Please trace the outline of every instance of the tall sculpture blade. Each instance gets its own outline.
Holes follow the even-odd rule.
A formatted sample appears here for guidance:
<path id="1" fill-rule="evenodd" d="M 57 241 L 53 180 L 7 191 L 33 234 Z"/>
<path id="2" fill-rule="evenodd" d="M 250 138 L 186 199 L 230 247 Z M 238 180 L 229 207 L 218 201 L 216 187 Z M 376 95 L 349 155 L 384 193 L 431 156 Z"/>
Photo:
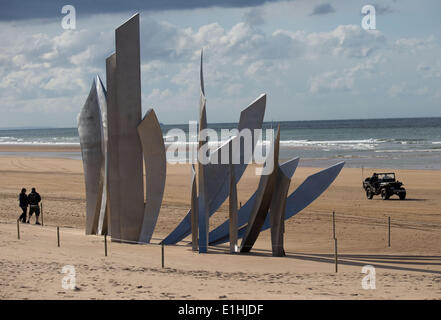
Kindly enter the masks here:
<path id="1" fill-rule="evenodd" d="M 229 190 L 229 235 L 230 249 L 230 253 L 236 252 L 237 245 L 238 217 L 237 192 L 237 188 L 236 179 L 234 173 L 234 168 L 232 160 L 232 153 L 233 149 L 231 140 L 229 144 L 230 146 L 230 150 L 229 157 L 230 155 L 229 174 L 230 181 Z"/>
<path id="2" fill-rule="evenodd" d="M 229 166 L 225 164 L 207 164 L 205 167 L 207 168 L 206 172 L 208 184 L 206 194 L 208 198 L 209 208 L 209 215 L 213 215 L 226 199 L 229 193 L 229 182 L 228 175 Z M 238 131 L 248 129 L 252 132 L 257 129 L 261 129 L 266 105 L 266 95 L 262 94 L 245 109 L 241 112 L 240 119 L 238 126 Z M 163 241 L 164 244 L 174 244 L 180 241 L 189 235 L 191 231 L 191 209 L 179 224 Z M 248 165 L 249 159 L 245 158 L 243 162 L 234 165 L 236 182 L 238 183 Z M 223 153 L 223 148 L 229 148 L 229 144 L 227 143 L 213 152 L 211 159 L 219 159 L 219 155 Z M 252 153 L 257 142 L 253 140 Z"/>
<path id="3" fill-rule="evenodd" d="M 206 172 L 207 170 L 206 166 L 199 161 L 199 155 L 198 158 L 198 184 L 199 188 L 198 209 L 198 221 L 199 235 L 198 239 L 199 253 L 206 253 L 208 249 L 209 216 L 208 212 L 209 210 L 208 201 L 206 192 L 207 182 Z M 200 86 L 200 100 L 199 117 L 199 140 L 198 153 L 207 142 L 205 138 L 202 137 L 203 130 L 207 129 L 206 102 L 203 79 L 203 51 L 201 51 L 200 78 L 201 83 Z"/>
<path id="4" fill-rule="evenodd" d="M 99 76 L 96 76 L 96 84 L 97 92 L 101 115 L 101 137 L 102 152 L 103 156 L 101 168 L 100 190 L 101 200 L 100 209 L 98 222 L 97 233 L 99 235 L 107 234 L 108 230 L 108 208 L 107 204 L 108 196 L 108 183 L 107 179 L 108 175 L 108 158 L 107 147 L 108 143 L 107 108 L 107 96 L 106 91 L 102 82 Z"/>
<path id="5" fill-rule="evenodd" d="M 111 231 L 113 240 L 119 240 L 138 241 L 144 217 L 144 208 L 142 154 L 141 144 L 136 129 L 141 120 L 141 94 L 140 71 L 139 15 L 137 14 L 115 30 L 116 48 L 116 64 L 111 66 L 115 70 L 109 70 L 111 77 L 112 86 L 108 87 L 109 94 L 108 109 L 109 159 L 109 200 L 112 230 L 114 226 L 114 222 L 119 220 L 120 232 Z"/>
<path id="6" fill-rule="evenodd" d="M 203 49 L 201 49 L 200 66 L 200 84 L 201 98 L 201 100 L 203 96 L 205 98 L 204 80 L 203 73 Z"/>
<path id="7" fill-rule="evenodd" d="M 229 220 L 227 220 L 209 233 L 209 245 L 216 245 L 224 243 L 229 241 Z M 255 201 L 257 190 L 239 210 L 238 215 L 238 224 L 237 222 L 239 228 L 244 227 L 246 228 L 246 224 L 247 224 Z M 284 171 L 287 176 L 292 177 L 297 167 L 300 159 L 296 157 L 280 165 L 280 169 Z M 238 238 L 242 238 L 243 236 L 238 235 Z M 265 176 L 261 176 L 261 180 L 262 178 Z"/>
<path id="8" fill-rule="evenodd" d="M 114 241 L 119 241 L 121 238 L 120 213 L 122 209 L 121 207 L 120 196 L 121 190 L 119 184 L 120 180 L 118 172 L 120 165 L 120 161 L 118 153 L 119 151 L 118 145 L 120 142 L 119 121 L 117 102 L 116 98 L 117 94 L 116 73 L 116 54 L 113 54 L 106 59 L 107 103 L 108 115 L 107 119 L 108 129 L 108 194 L 108 220 L 109 228 L 108 232 Z"/>
<path id="9" fill-rule="evenodd" d="M 229 164 L 221 164 L 220 158 L 223 153 L 229 149 L 229 144 L 225 142 L 225 144 L 213 152 L 211 156 L 212 162 L 207 165 L 207 174 L 208 180 L 207 193 L 209 196 L 210 215 L 214 214 L 226 199 L 229 193 Z M 258 129 L 261 129 L 262 127 L 266 104 L 266 95 L 264 94 L 256 99 L 251 105 L 241 112 L 237 130 L 240 132 L 249 130 L 252 134 Z M 251 144 L 251 151 L 248 155 L 245 151 L 246 146 L 240 143 L 240 149 L 234 151 L 240 154 L 239 164 L 233 164 L 236 180 L 238 183 L 251 159 L 253 153 L 257 142 L 253 134 Z M 232 138 L 234 147 L 236 144 L 235 140 L 240 140 L 240 136 Z"/>
<path id="10" fill-rule="evenodd" d="M 144 210 L 144 218 L 141 231 L 138 242 L 149 243 L 153 234 L 157 221 L 162 202 L 166 178 L 166 157 L 165 148 L 162 131 L 159 122 L 153 109 L 149 109 L 144 118 L 137 128 L 139 136 L 141 141 L 144 158 L 146 177 L 146 202 Z"/>
<path id="11" fill-rule="evenodd" d="M 243 239 L 242 239 L 240 251 L 243 252 L 249 252 L 253 246 L 259 235 L 261 228 L 264 223 L 267 216 L 273 193 L 279 168 L 278 164 L 280 137 L 280 125 L 277 131 L 276 139 L 273 145 L 273 149 L 272 154 L 270 154 L 269 160 L 273 160 L 271 173 L 263 177 L 260 181 L 256 197 L 256 200 L 253 206 L 245 235 Z M 264 164 L 267 165 L 268 161 Z"/>
<path id="12" fill-rule="evenodd" d="M 269 216 L 271 227 L 271 234 L 272 252 L 273 256 L 279 256 L 277 257 L 285 256 L 284 246 L 283 244 L 284 236 L 283 238 L 284 230 L 284 215 L 286 204 L 286 199 L 289 187 L 291 181 L 291 177 L 290 172 L 287 172 L 280 166 L 277 176 L 274 190 L 271 202 L 269 209 Z"/>
<path id="13" fill-rule="evenodd" d="M 198 248 L 198 206 L 197 193 L 196 176 L 196 172 L 194 166 L 194 164 L 192 164 L 191 169 L 192 169 L 191 186 L 192 186 L 191 193 L 191 220 L 192 242 L 192 250 L 197 252 Z"/>
<path id="14" fill-rule="evenodd" d="M 78 129 L 82 154 L 85 181 L 86 197 L 86 234 L 96 234 L 97 230 L 100 210 L 101 200 L 100 184 L 102 180 L 101 170 L 103 161 L 102 138 L 102 123 L 99 99 L 103 98 L 97 93 L 97 82 L 94 80 L 88 97 L 80 113 L 78 121 Z"/>

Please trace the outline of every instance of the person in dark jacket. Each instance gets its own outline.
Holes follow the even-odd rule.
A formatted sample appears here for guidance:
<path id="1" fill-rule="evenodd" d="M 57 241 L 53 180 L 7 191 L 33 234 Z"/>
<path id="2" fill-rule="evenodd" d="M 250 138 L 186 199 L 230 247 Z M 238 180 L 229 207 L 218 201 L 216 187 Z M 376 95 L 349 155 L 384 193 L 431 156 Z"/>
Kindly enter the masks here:
<path id="1" fill-rule="evenodd" d="M 26 189 L 24 188 L 22 188 L 21 192 L 19 195 L 19 205 L 22 210 L 22 214 L 20 215 L 19 220 L 20 221 L 24 223 L 26 222 L 27 212 L 27 208 L 29 203 L 28 201 L 28 197 L 26 194 Z"/>
<path id="2" fill-rule="evenodd" d="M 41 200 L 41 198 L 39 194 L 37 193 L 35 188 L 32 188 L 32 190 L 30 194 L 29 192 L 28 199 L 30 208 L 29 213 L 29 217 L 27 223 L 30 223 L 30 219 L 33 213 L 35 212 L 36 218 L 36 224 L 39 225 L 40 225 L 39 221 L 38 221 L 40 214 L 40 209 L 39 204 Z"/>

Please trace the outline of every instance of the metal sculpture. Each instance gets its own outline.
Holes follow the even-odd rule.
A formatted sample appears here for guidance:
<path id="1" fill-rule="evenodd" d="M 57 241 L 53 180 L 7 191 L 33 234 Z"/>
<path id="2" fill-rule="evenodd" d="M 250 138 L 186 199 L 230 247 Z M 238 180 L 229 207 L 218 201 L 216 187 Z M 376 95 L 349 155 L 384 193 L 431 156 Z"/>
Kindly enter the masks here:
<path id="1" fill-rule="evenodd" d="M 310 176 L 286 199 L 285 220 L 287 220 L 301 211 L 314 201 L 316 199 L 327 189 L 340 173 L 345 163 L 341 162 Z M 266 230 L 271 227 L 270 219 L 267 217 L 261 229 L 261 232 Z M 241 238 L 246 234 L 246 226 L 243 227 L 238 230 L 238 237 Z"/>
<path id="2" fill-rule="evenodd" d="M 197 195 L 196 176 L 196 172 L 193 163 L 191 167 L 192 168 L 191 187 L 192 185 L 191 194 L 191 219 L 192 241 L 192 250 L 197 252 L 198 248 L 198 204 Z"/>
<path id="3" fill-rule="evenodd" d="M 112 143 L 108 143 L 107 154 L 108 152 L 108 194 L 116 197 L 112 199 L 110 197 L 108 200 L 109 233 L 114 241 L 119 241 L 116 239 L 121 239 L 120 214 L 122 209 L 116 196 L 121 190 L 119 186 L 119 176 L 116 170 L 119 168 L 119 154 L 118 156 L 119 149 L 116 143 L 118 139 L 118 131 L 117 129 L 119 125 L 118 118 L 118 113 L 116 97 L 117 88 L 116 77 L 116 54 L 113 54 L 106 59 L 107 102 L 108 114 L 107 112 L 108 134 L 108 142 L 112 140 Z"/>
<path id="4" fill-rule="evenodd" d="M 153 109 L 149 109 L 144 118 L 137 128 L 141 142 L 144 156 L 145 169 L 146 175 L 145 179 L 146 183 L 146 201 L 144 211 L 144 218 L 138 242 L 149 243 L 153 234 L 157 221 L 162 202 L 166 179 L 166 154 L 162 131 L 159 122 Z"/>
<path id="5" fill-rule="evenodd" d="M 229 220 L 227 220 L 209 233 L 209 245 L 216 245 L 224 243 L 229 241 Z M 237 224 L 239 230 L 246 230 L 241 228 L 246 226 L 251 214 L 252 209 L 256 198 L 257 190 L 239 210 L 238 215 L 238 220 Z M 280 165 L 280 170 L 283 170 L 286 176 L 292 177 L 297 167 L 300 159 L 296 157 Z M 241 236 L 238 231 L 238 238 L 243 238 L 243 233 Z M 261 179 L 265 178 L 261 175 Z"/>
<path id="6" fill-rule="evenodd" d="M 102 152 L 103 156 L 101 168 L 101 175 L 99 191 L 101 195 L 100 213 L 99 214 L 97 234 L 99 235 L 103 235 L 108 233 L 108 227 L 109 223 L 108 218 L 108 192 L 107 188 L 108 184 L 107 180 L 108 176 L 108 155 L 107 151 L 108 139 L 107 111 L 107 100 L 106 91 L 102 82 L 98 75 L 95 80 L 100 84 L 97 88 L 97 92 L 99 99 L 100 103 L 101 119 L 101 140 Z"/>
<path id="7" fill-rule="evenodd" d="M 105 92 L 101 81 L 98 76 L 93 82 L 89 95 L 80 113 L 78 121 L 78 127 L 82 156 L 85 181 L 86 197 L 86 234 L 97 234 L 102 202 L 103 170 L 102 169 L 104 158 L 102 142 L 103 138 L 103 124 L 101 116 L 101 110 L 106 103 Z"/>
<path id="8" fill-rule="evenodd" d="M 324 192 L 332 183 L 337 177 L 341 171 L 345 163 L 346 162 L 341 162 L 310 176 L 306 180 L 286 199 L 285 220 L 290 218 L 308 206 Z M 262 228 L 262 232 L 270 227 L 270 222 L 267 218 Z"/>
<path id="9" fill-rule="evenodd" d="M 208 183 L 206 193 L 208 202 L 209 216 L 213 215 L 227 198 L 229 193 L 229 164 L 212 163 L 213 161 L 206 165 L 206 180 Z M 241 112 L 240 119 L 238 126 L 238 131 L 240 132 L 245 129 L 249 129 L 252 133 L 256 129 L 260 129 L 262 126 L 266 103 L 266 95 L 262 94 L 244 110 Z M 179 224 L 163 241 L 164 244 L 175 244 L 188 236 L 191 232 L 191 209 Z M 240 163 L 233 165 L 235 172 L 236 183 L 238 183 L 248 165 L 249 159 L 242 157 Z M 219 159 L 222 153 L 224 148 L 229 148 L 229 144 L 226 143 L 211 154 L 211 159 Z M 257 141 L 253 140 L 252 150 L 253 152 Z"/>
<path id="10" fill-rule="evenodd" d="M 79 129 L 83 158 L 86 186 L 86 197 L 87 207 L 86 234 L 110 234 L 113 241 L 142 242 L 150 242 L 157 221 L 165 187 L 166 167 L 165 147 L 159 122 L 153 110 L 149 110 L 141 122 L 140 48 L 139 33 L 139 15 L 137 14 L 115 30 L 116 52 L 106 59 L 107 92 L 98 76 L 94 82 L 90 93 L 79 119 Z M 143 172 L 142 162 L 143 154 L 146 171 L 146 203 L 144 203 Z"/>
<path id="11" fill-rule="evenodd" d="M 208 181 L 206 175 L 207 171 L 207 167 L 199 161 L 199 153 L 208 142 L 205 137 L 202 136 L 204 130 L 207 129 L 206 104 L 203 76 L 203 51 L 201 51 L 200 76 L 200 91 L 199 114 L 198 155 L 198 192 L 199 190 L 198 199 L 198 245 L 200 253 L 206 253 L 208 248 L 209 217 L 209 206 L 206 191 Z"/>
<path id="12" fill-rule="evenodd" d="M 283 243 L 284 237 L 283 237 L 285 228 L 284 227 L 284 214 L 286 206 L 286 199 L 290 184 L 292 175 L 281 167 L 279 167 L 277 174 L 275 185 L 269 209 L 269 215 L 271 226 L 271 236 L 272 252 L 273 256 L 285 256 L 284 246 Z"/>
<path id="13" fill-rule="evenodd" d="M 235 176 L 233 163 L 232 159 L 233 147 L 232 145 L 233 141 L 230 141 L 229 146 L 230 146 L 229 151 L 230 149 L 229 156 L 229 195 L 229 233 L 230 253 L 235 253 L 237 250 L 237 246 L 238 216 L 238 208 L 237 201 L 238 203 L 237 194 L 237 184 Z"/>
<path id="14" fill-rule="evenodd" d="M 344 166 L 344 162 L 341 162 L 308 177 L 305 180 L 296 190 L 287 197 L 284 213 L 284 220 L 287 220 L 303 210 L 323 193 L 329 187 L 339 174 Z M 238 218 L 238 238 L 240 239 L 244 237 L 247 227 L 246 222 L 249 218 L 250 213 L 256 197 L 256 192 L 245 204 L 239 211 Z M 229 237 L 228 230 L 228 220 L 209 233 L 210 245 L 218 245 L 228 242 Z M 295 158 L 290 161 L 285 163 L 280 166 L 286 176 L 292 176 L 298 163 L 299 158 Z M 261 232 L 271 228 L 270 218 L 267 217 L 261 229 Z"/>
<path id="15" fill-rule="evenodd" d="M 269 164 L 272 165 L 271 171 L 266 175 L 262 176 L 257 190 L 256 197 L 250 216 L 245 236 L 243 238 L 241 243 L 240 252 L 249 252 L 253 246 L 259 235 L 261 228 L 264 223 L 268 213 L 269 207 L 270 206 L 278 172 L 279 145 L 280 139 L 280 127 L 278 127 L 276 139 L 274 143 L 272 144 L 270 154 L 267 161 L 265 162 L 265 166 Z"/>
<path id="16" fill-rule="evenodd" d="M 82 152 L 86 191 L 86 234 L 111 234 L 113 241 L 150 242 L 156 225 L 164 193 L 166 174 L 166 156 L 161 127 L 154 111 L 150 109 L 141 122 L 140 44 L 139 33 L 139 15 L 137 14 L 115 30 L 116 52 L 106 59 L 107 93 L 99 77 L 95 79 L 88 97 L 79 117 L 78 127 Z M 191 208 L 177 227 L 163 240 L 164 244 L 176 243 L 192 233 L 192 249 L 204 254 L 210 246 L 230 241 L 230 252 L 237 252 L 237 239 L 242 238 L 240 252 L 249 252 L 261 231 L 271 228 L 272 251 L 274 256 L 281 256 L 285 254 L 283 247 L 284 221 L 301 211 L 324 192 L 339 174 L 343 166 L 343 162 L 308 177 L 291 195 L 287 197 L 291 178 L 297 167 L 299 159 L 295 158 L 281 165 L 278 164 L 280 135 L 280 126 L 275 141 L 271 143 L 270 153 L 265 164 L 268 174 L 262 175 L 257 190 L 241 209 L 237 209 L 237 185 L 251 159 L 257 142 L 254 135 L 251 136 L 251 153 L 246 153 L 241 134 L 246 128 L 252 132 L 262 127 L 267 95 L 262 95 L 241 113 L 237 134 L 211 153 L 208 164 L 201 163 L 198 155 L 198 176 L 192 164 Z M 204 131 L 207 127 L 206 103 L 203 73 L 203 54 L 201 50 L 198 153 L 208 149 Z M 209 234 L 209 217 L 217 211 L 229 196 L 229 219 Z M 143 157 L 146 174 L 146 202 L 144 203 L 142 161 Z M 229 163 L 223 164 L 221 160 L 225 153 L 229 154 Z M 239 163 L 231 161 L 233 155 L 240 154 Z"/>
<path id="17" fill-rule="evenodd" d="M 144 209 L 142 151 L 140 140 L 136 129 L 141 120 L 141 94 L 140 71 L 139 15 L 137 14 L 115 30 L 116 48 L 116 53 L 108 58 L 108 89 L 109 93 L 108 108 L 108 147 L 109 157 L 108 161 L 109 177 L 109 201 L 111 221 L 111 235 L 113 241 L 138 241 L 140 236 L 144 218 Z"/>

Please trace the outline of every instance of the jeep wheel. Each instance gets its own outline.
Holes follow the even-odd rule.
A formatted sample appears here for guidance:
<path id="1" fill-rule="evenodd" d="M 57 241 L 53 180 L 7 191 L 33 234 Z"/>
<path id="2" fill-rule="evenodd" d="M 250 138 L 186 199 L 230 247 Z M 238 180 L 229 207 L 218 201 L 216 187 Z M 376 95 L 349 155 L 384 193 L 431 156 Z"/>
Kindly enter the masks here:
<path id="1" fill-rule="evenodd" d="M 405 200 L 406 196 L 406 192 L 403 192 L 399 194 L 400 201 L 401 200 Z"/>
<path id="2" fill-rule="evenodd" d="M 366 190 L 366 195 L 367 199 L 372 199 L 373 197 L 373 193 L 370 187 L 367 187 Z"/>
<path id="3" fill-rule="evenodd" d="M 388 200 L 390 196 L 386 188 L 382 188 L 384 189 L 381 189 L 381 196 L 383 200 Z"/>

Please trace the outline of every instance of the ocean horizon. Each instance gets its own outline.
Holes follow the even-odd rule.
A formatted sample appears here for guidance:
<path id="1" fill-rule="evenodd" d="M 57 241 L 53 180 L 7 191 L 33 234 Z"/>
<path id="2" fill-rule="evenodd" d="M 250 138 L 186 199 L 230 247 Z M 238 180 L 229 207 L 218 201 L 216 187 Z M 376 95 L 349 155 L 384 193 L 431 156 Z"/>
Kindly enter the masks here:
<path id="1" fill-rule="evenodd" d="M 345 161 L 347 167 L 384 168 L 419 169 L 430 169 L 441 170 L 441 117 L 421 118 L 354 119 L 348 120 L 314 120 L 292 121 L 272 121 L 264 123 L 263 129 L 276 128 L 279 124 L 281 129 L 280 158 L 286 160 L 296 156 L 301 157 L 301 166 L 323 167 L 341 161 Z M 79 146 L 79 140 L 77 128 L 11 128 L 9 129 L 0 129 L 0 145 L 35 145 L 60 145 Z M 188 135 L 188 124 L 161 124 L 166 146 L 170 146 L 171 142 L 167 142 L 167 132 L 172 129 L 182 129 Z M 237 123 L 212 123 L 207 126 L 220 134 L 221 128 L 230 130 L 236 128 Z M 70 153 L 57 152 L 57 156 L 80 159 L 82 155 L 78 152 Z M 35 156 L 54 156 L 54 153 L 40 152 L 26 152 Z M 0 155 L 14 154 L 19 152 L 0 152 Z M 212 144 L 214 148 L 224 141 Z M 188 146 L 191 142 L 187 141 L 184 145 Z"/>

